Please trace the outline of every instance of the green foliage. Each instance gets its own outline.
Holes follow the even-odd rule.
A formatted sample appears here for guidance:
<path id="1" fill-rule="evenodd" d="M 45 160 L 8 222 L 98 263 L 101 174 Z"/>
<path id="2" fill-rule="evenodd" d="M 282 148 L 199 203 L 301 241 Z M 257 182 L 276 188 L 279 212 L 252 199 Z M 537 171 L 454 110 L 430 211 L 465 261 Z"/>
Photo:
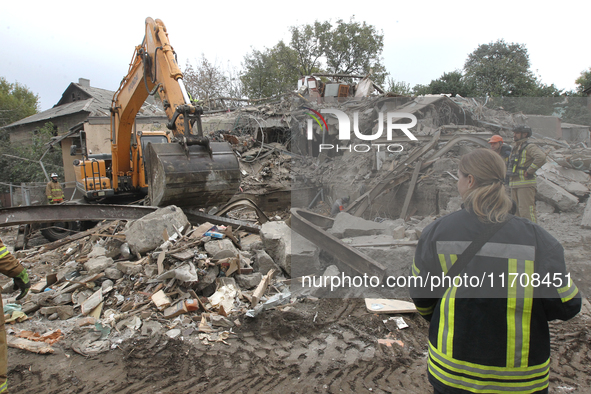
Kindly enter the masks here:
<path id="1" fill-rule="evenodd" d="M 408 84 L 402 81 L 398 81 L 394 80 L 391 76 L 387 80 L 387 92 L 398 94 L 404 96 L 411 96 L 413 92 L 413 91 L 410 86 L 410 84 Z"/>
<path id="2" fill-rule="evenodd" d="M 455 70 L 455 71 L 443 74 L 440 78 L 431 81 L 429 85 L 417 85 L 412 89 L 416 95 L 437 94 L 450 94 L 453 96 L 459 95 L 463 97 L 470 97 L 474 95 L 475 91 L 475 87 L 472 81 L 465 78 L 459 70 Z"/>
<path id="3" fill-rule="evenodd" d="M 27 87 L 18 83 L 9 83 L 4 77 L 0 77 L 0 127 L 7 125 L 34 114 L 38 112 L 39 106 L 39 97 L 28 89 Z"/>
<path id="4" fill-rule="evenodd" d="M 294 90 L 300 77 L 323 71 L 338 74 L 352 74 L 371 75 L 372 80 L 378 84 L 383 84 L 387 75 L 385 68 L 381 63 L 381 54 L 383 50 L 383 34 L 374 27 L 363 22 L 357 22 L 353 18 L 348 22 L 339 19 L 333 26 L 329 21 L 290 27 L 291 37 L 289 45 L 281 41 L 273 47 L 262 50 L 254 49 L 244 57 L 242 79 L 246 96 L 253 98 L 270 97 L 290 90 Z"/>
<path id="5" fill-rule="evenodd" d="M 245 95 L 250 98 L 258 98 L 271 97 L 293 89 L 300 75 L 298 69 L 293 65 L 297 64 L 296 53 L 282 42 L 279 42 L 275 47 L 261 51 L 255 49 L 249 54 L 244 57 L 243 66 L 243 72 L 241 76 Z"/>
<path id="6" fill-rule="evenodd" d="M 368 25 L 364 22 L 356 22 L 353 17 L 347 23 L 339 19 L 336 23 L 336 27 L 330 31 L 325 32 L 319 36 L 319 40 L 323 45 L 327 68 L 330 73 L 343 74 L 357 74 L 366 75 L 370 74 L 373 81 L 379 85 L 383 84 L 387 75 L 385 68 L 381 63 L 381 55 L 383 48 L 383 35 L 372 25 Z"/>
<path id="7" fill-rule="evenodd" d="M 62 180 L 64 173 L 63 168 L 62 153 L 61 149 L 57 146 L 44 155 L 47 149 L 46 145 L 55 134 L 56 127 L 50 122 L 48 122 L 32 136 L 31 142 L 27 144 L 11 144 L 5 141 L 0 147 L 0 166 L 4 169 L 0 174 L 0 182 L 20 184 L 22 182 L 44 182 L 46 179 L 40 164 L 39 160 L 43 157 L 43 163 L 48 173 L 55 172 L 59 174 Z"/>
<path id="8" fill-rule="evenodd" d="M 583 95 L 583 91 L 586 89 L 591 87 L 591 66 L 589 69 L 582 71 L 580 75 L 575 81 L 576 85 L 577 83 L 576 91 L 578 94 Z"/>
<path id="9" fill-rule="evenodd" d="M 465 77 L 469 82 L 474 84 L 475 95 L 480 96 L 503 97 L 518 97 L 535 95 L 537 87 L 537 81 L 530 69 L 529 57 L 525 44 L 507 43 L 503 40 L 499 40 L 493 43 L 483 44 L 468 56 L 464 66 Z"/>

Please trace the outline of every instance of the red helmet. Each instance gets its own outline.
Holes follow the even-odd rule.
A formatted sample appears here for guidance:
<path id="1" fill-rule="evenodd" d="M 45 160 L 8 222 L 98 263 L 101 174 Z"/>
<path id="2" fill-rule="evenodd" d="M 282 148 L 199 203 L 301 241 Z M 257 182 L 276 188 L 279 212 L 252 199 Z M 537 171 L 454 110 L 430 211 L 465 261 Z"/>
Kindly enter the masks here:
<path id="1" fill-rule="evenodd" d="M 499 142 L 503 143 L 503 138 L 499 135 L 493 135 L 489 140 L 488 142 L 491 143 L 495 143 Z"/>

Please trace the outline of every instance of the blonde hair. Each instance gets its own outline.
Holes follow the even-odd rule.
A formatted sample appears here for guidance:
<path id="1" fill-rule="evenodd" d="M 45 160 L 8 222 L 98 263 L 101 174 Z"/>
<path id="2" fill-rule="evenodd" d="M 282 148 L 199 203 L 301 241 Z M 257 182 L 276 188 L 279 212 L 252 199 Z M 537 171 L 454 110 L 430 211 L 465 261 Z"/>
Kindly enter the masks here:
<path id="1" fill-rule="evenodd" d="M 493 151 L 488 149 L 476 149 L 465 155 L 460 159 L 459 170 L 464 176 L 473 175 L 475 182 L 474 187 L 468 190 L 464 200 L 465 207 L 475 213 L 481 222 L 489 222 L 494 223 L 504 221 L 512 207 L 512 201 L 506 193 L 504 185 L 504 181 L 506 174 L 506 167 L 504 162 L 500 155 Z"/>

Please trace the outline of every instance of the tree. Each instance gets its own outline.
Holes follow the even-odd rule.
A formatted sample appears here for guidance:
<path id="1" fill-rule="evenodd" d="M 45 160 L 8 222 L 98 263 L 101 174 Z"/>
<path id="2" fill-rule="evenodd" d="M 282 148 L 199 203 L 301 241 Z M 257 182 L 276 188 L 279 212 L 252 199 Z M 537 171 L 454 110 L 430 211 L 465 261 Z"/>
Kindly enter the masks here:
<path id="1" fill-rule="evenodd" d="M 38 112 L 39 106 L 39 97 L 28 89 L 27 87 L 18 83 L 9 83 L 4 77 L 0 77 L 0 127 L 7 125 L 34 114 Z"/>
<path id="2" fill-rule="evenodd" d="M 383 84 L 387 75 L 385 68 L 381 63 L 381 55 L 383 48 L 383 36 L 373 25 L 368 25 L 364 22 L 356 22 L 352 16 L 351 21 L 347 23 L 339 19 L 336 23 L 336 27 L 330 31 L 325 32 L 319 39 L 324 49 L 324 55 L 326 59 L 327 69 L 330 73 L 345 74 L 352 74 L 371 75 L 372 80 L 379 85 Z"/>
<path id="3" fill-rule="evenodd" d="M 262 50 L 255 49 L 244 57 L 242 79 L 246 94 L 253 98 L 269 97 L 295 89 L 297 80 L 304 76 L 323 71 L 338 74 L 354 74 L 371 75 L 372 80 L 378 84 L 383 84 L 387 75 L 385 68 L 381 63 L 381 55 L 383 48 L 383 35 L 374 26 L 356 22 L 352 17 L 349 23 L 339 19 L 333 26 L 329 21 L 321 22 L 317 21 L 313 24 L 290 27 L 291 37 L 289 45 L 281 41 L 273 47 Z"/>
<path id="4" fill-rule="evenodd" d="M 525 44 L 507 43 L 501 39 L 493 43 L 483 44 L 470 54 L 464 65 L 464 71 L 467 80 L 474 84 L 476 95 L 498 97 L 516 97 L 532 95 L 536 91 L 537 81 L 530 67 L 529 57 Z"/>
<path id="5" fill-rule="evenodd" d="M 591 87 L 591 66 L 589 69 L 582 71 L 580 75 L 575 81 L 577 85 L 576 90 L 576 92 L 582 96 L 583 95 L 584 95 L 583 91 L 586 89 Z"/>
<path id="6" fill-rule="evenodd" d="M 188 62 L 183 73 L 183 78 L 188 91 L 193 99 L 199 101 L 202 106 L 209 109 L 216 107 L 218 103 L 217 98 L 224 97 L 242 98 L 242 85 L 234 70 L 224 70 L 217 62 L 213 63 L 206 59 L 203 53 L 195 66 Z M 234 106 L 238 103 L 230 103 Z"/>
<path id="7" fill-rule="evenodd" d="M 400 81 L 400 82 L 395 80 L 391 77 L 390 76 L 387 80 L 387 90 L 388 92 L 398 94 L 404 96 L 410 96 L 412 93 L 412 89 L 410 88 L 410 84 Z"/>
<path id="8" fill-rule="evenodd" d="M 245 95 L 250 98 L 260 98 L 271 97 L 294 89 L 300 76 L 300 71 L 293 65 L 297 64 L 297 55 L 295 51 L 287 46 L 281 40 L 275 47 L 261 51 L 253 49 L 252 53 L 245 55 L 243 63 L 243 71 L 241 78 L 244 88 Z"/>
<path id="9" fill-rule="evenodd" d="M 459 70 L 452 71 L 454 72 L 445 73 L 439 78 L 430 82 L 429 85 L 417 85 L 412 89 L 416 95 L 435 94 L 450 94 L 453 96 L 459 95 L 463 97 L 470 97 L 474 95 L 475 88 L 471 80 L 465 78 Z"/>
<path id="10" fill-rule="evenodd" d="M 46 181 L 46 178 L 39 161 L 43 157 L 43 164 L 48 172 L 55 172 L 63 177 L 63 170 L 62 151 L 58 148 L 49 148 L 47 144 L 55 134 L 56 127 L 49 121 L 41 128 L 35 131 L 29 144 L 24 145 L 5 143 L 0 148 L 0 166 L 4 169 L 0 174 L 0 181 L 5 183 L 38 182 Z"/>

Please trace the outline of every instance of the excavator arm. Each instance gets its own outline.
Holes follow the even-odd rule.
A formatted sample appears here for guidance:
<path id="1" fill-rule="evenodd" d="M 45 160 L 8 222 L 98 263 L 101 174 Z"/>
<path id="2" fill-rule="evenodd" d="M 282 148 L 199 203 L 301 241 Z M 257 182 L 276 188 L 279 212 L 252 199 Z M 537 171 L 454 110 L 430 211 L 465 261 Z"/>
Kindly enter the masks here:
<path id="1" fill-rule="evenodd" d="M 177 63 L 164 23 L 158 19 L 147 18 L 144 38 L 141 45 L 136 47 L 129 69 L 112 100 L 111 115 L 112 184 L 115 190 L 128 189 L 130 184 L 137 188 L 139 177 L 130 155 L 136 116 L 149 95 L 157 94 L 160 98 L 169 121 L 167 125 L 174 137 L 171 144 L 149 144 L 144 157 L 149 178 L 149 197 L 153 205 L 205 206 L 228 201 L 239 187 L 240 175 L 237 160 L 228 143 L 212 143 L 203 135 L 201 124 L 202 108 L 191 103 L 182 79 L 182 73 Z M 197 134 L 192 133 L 194 123 L 197 127 Z"/>

